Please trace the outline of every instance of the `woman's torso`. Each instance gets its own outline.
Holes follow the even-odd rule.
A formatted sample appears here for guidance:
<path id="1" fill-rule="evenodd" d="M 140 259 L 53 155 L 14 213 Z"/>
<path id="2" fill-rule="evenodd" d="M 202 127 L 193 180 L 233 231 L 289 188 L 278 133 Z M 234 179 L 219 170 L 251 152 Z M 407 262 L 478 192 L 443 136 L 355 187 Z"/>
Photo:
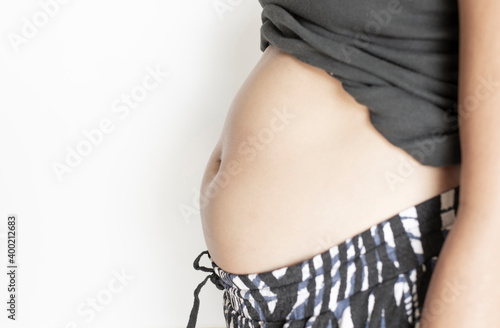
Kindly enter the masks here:
<path id="1" fill-rule="evenodd" d="M 370 123 L 368 108 L 358 103 L 342 87 L 341 83 L 323 70 L 304 63 L 270 45 L 236 95 L 230 107 L 222 133 L 209 161 L 202 181 L 201 214 L 205 240 L 213 261 L 224 270 L 236 274 L 244 274 L 268 271 L 303 261 L 392 216 L 409 207 L 459 185 L 460 165 L 441 167 L 423 166 L 403 150 L 389 143 Z"/>

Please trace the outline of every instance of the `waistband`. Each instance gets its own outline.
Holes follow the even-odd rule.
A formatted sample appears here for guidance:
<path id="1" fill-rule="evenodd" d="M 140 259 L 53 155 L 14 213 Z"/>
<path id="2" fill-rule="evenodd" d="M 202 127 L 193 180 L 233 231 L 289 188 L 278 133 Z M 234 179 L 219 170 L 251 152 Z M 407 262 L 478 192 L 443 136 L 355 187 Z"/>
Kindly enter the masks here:
<path id="1" fill-rule="evenodd" d="M 261 273 L 240 275 L 227 272 L 220 268 L 211 259 L 208 251 L 202 252 L 194 262 L 195 269 L 212 273 L 195 289 L 195 300 L 188 327 L 195 327 L 199 304 L 198 293 L 209 278 L 219 290 L 224 290 L 226 320 L 234 326 L 263 326 L 266 322 L 283 321 L 283 311 L 275 311 L 279 300 L 288 299 L 288 303 L 293 305 L 286 316 L 286 320 L 304 320 L 305 317 L 322 313 L 329 309 L 335 309 L 339 303 L 357 293 L 367 290 L 380 283 L 392 279 L 437 257 L 447 234 L 454 222 L 458 205 L 459 187 L 455 187 L 414 206 L 412 206 L 329 249 L 297 264 Z M 206 253 L 211 261 L 212 268 L 200 267 L 199 260 Z M 317 298 L 313 303 L 305 301 L 312 297 Z M 314 309 L 306 308 L 315 303 Z"/>

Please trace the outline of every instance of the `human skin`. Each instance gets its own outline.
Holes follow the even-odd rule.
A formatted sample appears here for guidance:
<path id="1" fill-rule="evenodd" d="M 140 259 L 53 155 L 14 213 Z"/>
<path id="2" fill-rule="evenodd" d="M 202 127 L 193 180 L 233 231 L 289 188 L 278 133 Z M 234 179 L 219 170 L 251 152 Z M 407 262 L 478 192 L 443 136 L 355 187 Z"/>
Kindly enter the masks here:
<path id="1" fill-rule="evenodd" d="M 213 261 L 224 270 L 236 274 L 247 274 L 267 271 L 298 263 L 330 248 L 403 210 L 459 185 L 460 165 L 437 167 L 421 165 L 403 150 L 389 143 L 371 124 L 367 107 L 360 104 L 342 88 L 341 83 L 323 70 L 304 63 L 274 48 L 269 46 L 236 95 L 229 109 L 221 136 L 207 165 L 201 188 L 201 217 L 206 244 Z M 386 179 L 390 175 L 400 175 L 401 165 L 407 168 L 395 183 Z"/>
<path id="2" fill-rule="evenodd" d="M 462 154 L 462 167 L 460 179 L 460 192 L 459 207 L 456 221 L 442 248 L 426 297 L 420 328 L 463 327 L 500 327 L 499 313 L 500 307 L 500 216 L 500 36 L 498 32 L 500 28 L 500 2 L 496 0 L 459 0 L 460 38 L 459 105 L 459 124 Z"/>

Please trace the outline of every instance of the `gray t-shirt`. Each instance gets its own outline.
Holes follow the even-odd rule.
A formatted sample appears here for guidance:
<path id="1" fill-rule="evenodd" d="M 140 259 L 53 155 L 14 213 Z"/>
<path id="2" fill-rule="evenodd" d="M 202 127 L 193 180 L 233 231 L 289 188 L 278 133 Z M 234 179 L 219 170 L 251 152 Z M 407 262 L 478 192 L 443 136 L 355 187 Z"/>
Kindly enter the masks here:
<path id="1" fill-rule="evenodd" d="M 458 76 L 458 2 L 450 0 L 258 0 L 262 6 L 261 48 L 262 52 L 271 44 L 304 62 L 323 69 L 342 82 L 343 88 L 360 103 L 369 107 L 371 121 L 375 128 L 393 144 L 405 150 L 423 165 L 442 166 L 460 163 L 461 159 L 457 114 Z"/>

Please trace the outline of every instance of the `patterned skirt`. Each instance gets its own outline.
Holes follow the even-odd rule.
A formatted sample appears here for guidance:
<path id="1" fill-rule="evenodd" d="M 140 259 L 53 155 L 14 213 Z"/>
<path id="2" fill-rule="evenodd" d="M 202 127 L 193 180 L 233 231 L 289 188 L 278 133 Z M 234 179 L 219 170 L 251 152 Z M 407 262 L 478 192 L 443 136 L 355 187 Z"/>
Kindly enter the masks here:
<path id="1" fill-rule="evenodd" d="M 195 290 L 195 308 L 191 315 L 190 326 L 195 326 L 199 290 L 209 277 L 223 293 L 223 309 L 227 327 L 271 328 L 286 327 L 328 327 L 332 328 L 359 327 L 418 327 L 424 299 L 435 264 L 447 234 L 454 222 L 458 208 L 458 198 L 459 186 L 409 208 L 324 252 L 300 263 L 271 271 L 256 274 L 238 275 L 226 272 L 220 268 L 212 261 L 212 268 L 201 267 L 196 262 L 194 268 L 213 273 Z M 197 259 L 197 262 L 204 253 L 211 255 L 205 250 Z"/>

